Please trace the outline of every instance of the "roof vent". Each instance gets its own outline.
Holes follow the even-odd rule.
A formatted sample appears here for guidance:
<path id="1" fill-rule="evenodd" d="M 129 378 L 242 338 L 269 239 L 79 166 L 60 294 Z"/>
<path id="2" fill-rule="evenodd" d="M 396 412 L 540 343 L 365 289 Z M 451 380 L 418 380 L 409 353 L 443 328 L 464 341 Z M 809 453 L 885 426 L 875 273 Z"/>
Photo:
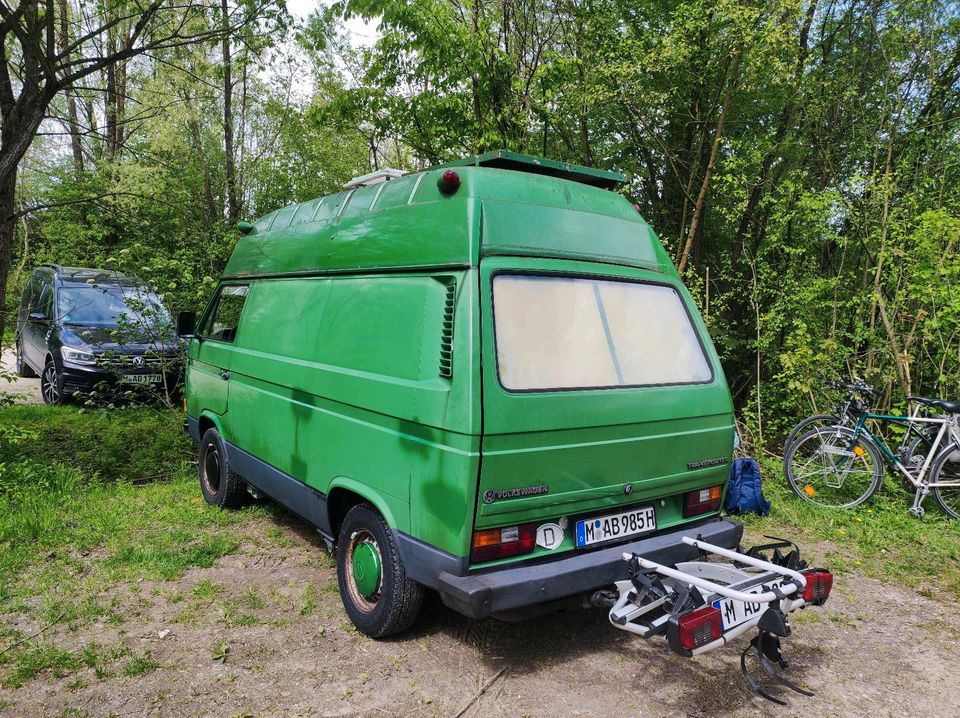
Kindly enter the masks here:
<path id="1" fill-rule="evenodd" d="M 398 178 L 406 174 L 404 170 L 389 168 L 380 170 L 356 177 L 352 179 L 344 185 L 344 189 L 355 189 L 360 187 L 374 185 Z"/>

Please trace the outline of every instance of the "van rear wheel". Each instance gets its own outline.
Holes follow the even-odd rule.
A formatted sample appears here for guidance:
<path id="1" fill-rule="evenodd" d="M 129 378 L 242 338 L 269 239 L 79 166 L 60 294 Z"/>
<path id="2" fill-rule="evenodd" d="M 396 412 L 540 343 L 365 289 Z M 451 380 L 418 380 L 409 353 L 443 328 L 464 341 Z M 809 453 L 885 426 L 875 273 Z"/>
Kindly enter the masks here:
<path id="1" fill-rule="evenodd" d="M 207 503 L 225 509 L 241 508 L 246 496 L 245 483 L 233 470 L 222 439 L 215 428 L 209 428 L 202 436 L 199 447 L 199 475 L 201 490 Z"/>
<path id="2" fill-rule="evenodd" d="M 360 632 L 373 638 L 382 638 L 402 632 L 411 626 L 421 611 L 423 599 L 423 587 L 407 577 L 391 532 L 383 517 L 369 504 L 359 504 L 350 510 L 343 522 L 339 533 L 337 551 L 338 582 L 342 601 L 351 620 Z"/>
<path id="3" fill-rule="evenodd" d="M 36 378 L 37 375 L 26 361 L 24 355 L 22 340 L 18 339 L 16 343 L 16 373 L 23 378 Z"/>

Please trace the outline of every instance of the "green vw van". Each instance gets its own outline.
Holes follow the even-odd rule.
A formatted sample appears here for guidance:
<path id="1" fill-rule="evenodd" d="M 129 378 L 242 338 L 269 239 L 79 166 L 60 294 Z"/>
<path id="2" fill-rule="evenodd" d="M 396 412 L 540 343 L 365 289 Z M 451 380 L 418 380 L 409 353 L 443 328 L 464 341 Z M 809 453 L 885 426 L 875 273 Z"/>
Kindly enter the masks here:
<path id="1" fill-rule="evenodd" d="M 737 547 L 743 527 L 718 516 L 734 439 L 732 402 L 718 358 L 695 306 L 652 229 L 625 198 L 609 190 L 625 179 L 614 173 L 504 152 L 494 152 L 407 175 L 388 172 L 360 179 L 344 192 L 280 209 L 247 225 L 204 314 L 180 316 L 181 335 L 191 336 L 186 382 L 187 429 L 199 445 L 200 486 L 208 503 L 231 509 L 249 495 L 267 495 L 310 522 L 336 549 L 340 591 L 346 611 L 359 630 L 375 638 L 401 632 L 416 619 L 426 589 L 438 591 L 445 605 L 473 618 L 510 615 L 603 590 L 626 577 L 625 550 L 668 565 L 694 558 L 698 550 L 680 540 L 685 534 L 722 547 Z"/>

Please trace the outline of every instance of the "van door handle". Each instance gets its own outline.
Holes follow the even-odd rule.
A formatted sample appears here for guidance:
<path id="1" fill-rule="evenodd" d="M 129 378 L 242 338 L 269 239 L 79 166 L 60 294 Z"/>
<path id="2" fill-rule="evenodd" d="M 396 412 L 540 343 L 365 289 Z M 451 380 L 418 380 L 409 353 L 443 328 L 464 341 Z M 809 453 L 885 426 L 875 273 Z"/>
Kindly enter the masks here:
<path id="1" fill-rule="evenodd" d="M 221 371 L 219 375 L 223 380 L 229 380 L 231 375 L 229 371 Z"/>

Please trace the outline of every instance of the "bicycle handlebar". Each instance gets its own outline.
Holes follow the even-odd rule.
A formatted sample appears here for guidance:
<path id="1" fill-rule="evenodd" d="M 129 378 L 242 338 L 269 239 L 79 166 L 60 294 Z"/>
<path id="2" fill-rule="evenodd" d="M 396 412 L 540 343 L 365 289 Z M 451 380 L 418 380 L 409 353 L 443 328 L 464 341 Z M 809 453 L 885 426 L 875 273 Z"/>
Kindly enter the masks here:
<path id="1" fill-rule="evenodd" d="M 855 377 L 855 381 L 851 383 L 838 380 L 835 380 L 828 383 L 828 386 L 835 389 L 877 397 L 878 392 L 874 387 L 863 380 Z"/>

